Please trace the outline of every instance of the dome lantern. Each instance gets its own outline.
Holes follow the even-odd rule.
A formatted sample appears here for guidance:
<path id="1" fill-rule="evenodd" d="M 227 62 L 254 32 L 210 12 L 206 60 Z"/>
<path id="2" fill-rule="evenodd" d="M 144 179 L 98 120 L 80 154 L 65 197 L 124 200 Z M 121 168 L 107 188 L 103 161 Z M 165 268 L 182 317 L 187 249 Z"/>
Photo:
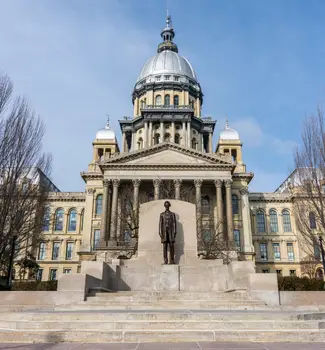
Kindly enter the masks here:
<path id="1" fill-rule="evenodd" d="M 175 33 L 173 28 L 172 25 L 171 16 L 167 15 L 165 28 L 162 30 L 161 35 L 164 41 L 158 45 L 158 53 L 159 53 L 165 50 L 169 50 L 173 51 L 177 53 L 178 51 L 177 45 L 173 42 L 173 38 L 175 37 Z"/>

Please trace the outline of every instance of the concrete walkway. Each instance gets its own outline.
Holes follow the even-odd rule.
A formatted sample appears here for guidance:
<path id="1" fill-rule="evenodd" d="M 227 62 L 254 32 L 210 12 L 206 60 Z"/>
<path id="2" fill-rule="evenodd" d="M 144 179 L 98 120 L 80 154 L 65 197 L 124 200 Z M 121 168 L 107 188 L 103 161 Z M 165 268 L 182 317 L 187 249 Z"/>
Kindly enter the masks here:
<path id="1" fill-rule="evenodd" d="M 219 343 L 199 342 L 197 343 L 145 343 L 129 344 L 125 343 L 121 344 L 87 344 L 71 343 L 49 344 L 0 344 L 0 350 L 98 350 L 167 350 L 325 350 L 325 343 Z"/>

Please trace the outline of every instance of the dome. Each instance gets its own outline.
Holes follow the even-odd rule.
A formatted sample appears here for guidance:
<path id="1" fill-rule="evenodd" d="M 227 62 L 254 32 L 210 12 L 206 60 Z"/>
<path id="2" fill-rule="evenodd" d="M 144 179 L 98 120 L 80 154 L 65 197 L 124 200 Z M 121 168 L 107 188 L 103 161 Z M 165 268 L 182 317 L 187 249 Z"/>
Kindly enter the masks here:
<path id="1" fill-rule="evenodd" d="M 115 133 L 114 131 L 110 129 L 109 122 L 108 120 L 105 128 L 98 130 L 96 134 L 96 139 L 99 140 L 114 140 L 115 142 L 116 136 L 115 138 Z"/>
<path id="2" fill-rule="evenodd" d="M 221 131 L 219 139 L 222 140 L 239 140 L 239 133 L 234 129 L 230 128 L 228 123 L 227 121 L 225 127 L 223 131 Z"/>
<path id="3" fill-rule="evenodd" d="M 181 56 L 176 52 L 169 50 L 165 50 L 158 53 L 152 57 L 145 63 L 137 80 L 139 82 L 149 77 L 160 75 L 175 75 L 181 77 L 186 77 L 192 80 L 197 81 L 196 75 L 191 65 L 187 59 Z"/>

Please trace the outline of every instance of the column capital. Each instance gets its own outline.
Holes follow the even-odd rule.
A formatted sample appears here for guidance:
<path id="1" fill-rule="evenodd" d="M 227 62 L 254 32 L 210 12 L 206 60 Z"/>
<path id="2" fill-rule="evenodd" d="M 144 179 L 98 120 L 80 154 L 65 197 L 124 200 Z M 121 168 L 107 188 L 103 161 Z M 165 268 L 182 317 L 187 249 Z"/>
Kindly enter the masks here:
<path id="1" fill-rule="evenodd" d="M 94 194 L 95 193 L 95 189 L 93 188 L 88 188 L 87 190 L 87 194 L 90 195 Z"/>
<path id="2" fill-rule="evenodd" d="M 241 196 L 248 195 L 249 191 L 248 192 L 248 188 L 246 185 L 244 188 L 243 186 L 240 190 L 240 194 L 243 195 Z"/>
<path id="3" fill-rule="evenodd" d="M 103 181 L 103 185 L 104 187 L 108 187 L 110 185 L 111 181 L 108 179 L 104 179 Z"/>
<path id="4" fill-rule="evenodd" d="M 141 179 L 132 179 L 133 186 L 135 187 L 139 187 L 141 183 Z"/>
<path id="5" fill-rule="evenodd" d="M 196 188 L 201 187 L 203 182 L 203 180 L 201 179 L 194 179 L 194 184 Z"/>
<path id="6" fill-rule="evenodd" d="M 154 187 L 159 187 L 161 183 L 161 179 L 159 178 L 155 178 L 154 180 L 153 178 L 153 183 Z"/>
<path id="7" fill-rule="evenodd" d="M 215 179 L 217 180 L 214 180 L 214 183 L 217 188 L 221 188 L 222 187 L 222 183 L 223 181 L 219 179 Z"/>
<path id="8" fill-rule="evenodd" d="M 231 179 L 227 179 L 229 180 L 225 180 L 225 184 L 226 188 L 230 188 L 233 182 Z"/>
<path id="9" fill-rule="evenodd" d="M 181 186 L 182 182 L 182 179 L 175 179 L 173 180 L 175 187 L 177 187 Z"/>
<path id="10" fill-rule="evenodd" d="M 120 181 L 119 179 L 114 179 L 112 180 L 113 186 L 114 187 L 119 187 Z"/>

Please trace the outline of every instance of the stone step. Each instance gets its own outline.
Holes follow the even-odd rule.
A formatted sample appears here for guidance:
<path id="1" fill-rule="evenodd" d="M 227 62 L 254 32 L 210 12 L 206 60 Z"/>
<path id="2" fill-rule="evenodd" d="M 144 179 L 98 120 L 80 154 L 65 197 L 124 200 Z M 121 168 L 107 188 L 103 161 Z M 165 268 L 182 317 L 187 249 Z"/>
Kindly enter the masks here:
<path id="1" fill-rule="evenodd" d="M 220 341 L 227 342 L 238 341 L 246 341 L 281 342 L 325 342 L 325 331 L 316 329 L 314 330 L 303 330 L 299 329 L 293 330 L 226 330 L 196 330 L 190 329 L 172 330 L 160 329 L 148 331 L 140 330 L 136 330 L 126 331 L 122 330 L 114 331 L 103 331 L 67 330 L 56 331 L 44 329 L 39 329 L 34 331 L 28 330 L 0 330 L 0 342 L 5 343 L 13 342 L 28 343 L 46 343 L 69 342 L 87 343 L 132 342 L 159 342 Z"/>
<path id="2" fill-rule="evenodd" d="M 109 321 L 170 321 L 221 321 L 225 322 L 232 321 L 239 321 L 243 320 L 248 321 L 282 321 L 297 320 L 300 315 L 294 312 L 283 312 L 265 311 L 261 312 L 239 311 L 219 311 L 209 310 L 203 311 L 187 312 L 176 310 L 166 310 L 151 312 L 147 310 L 139 311 L 112 310 L 106 311 L 68 311 L 66 310 L 61 312 L 14 312 L 1 314 L 1 319 L 11 321 L 58 321 L 62 322 L 85 321 L 91 322 L 93 320 L 102 322 Z"/>
<path id="3" fill-rule="evenodd" d="M 194 330 L 213 330 L 217 331 L 224 330 L 246 330 L 250 331 L 255 330 L 295 330 L 299 329 L 304 330 L 314 330 L 319 328 L 319 323 L 316 321 L 293 321 L 265 320 L 253 321 L 245 320 L 235 321 L 231 320 L 227 321 L 204 321 L 200 320 L 166 321 L 153 321 L 155 320 L 140 321 L 136 320 L 132 321 L 127 320 L 121 321 L 100 321 L 92 319 L 77 321 L 64 321 L 60 320 L 52 321 L 11 321 L 0 319 L 0 329 L 15 330 L 34 330 L 43 329 L 60 331 L 61 330 L 74 330 L 94 331 L 98 330 L 102 331 L 107 330 L 111 331 L 116 330 L 123 330 L 127 331 L 136 330 L 142 330 L 146 331 L 153 330 L 185 330 L 189 329 Z"/>

